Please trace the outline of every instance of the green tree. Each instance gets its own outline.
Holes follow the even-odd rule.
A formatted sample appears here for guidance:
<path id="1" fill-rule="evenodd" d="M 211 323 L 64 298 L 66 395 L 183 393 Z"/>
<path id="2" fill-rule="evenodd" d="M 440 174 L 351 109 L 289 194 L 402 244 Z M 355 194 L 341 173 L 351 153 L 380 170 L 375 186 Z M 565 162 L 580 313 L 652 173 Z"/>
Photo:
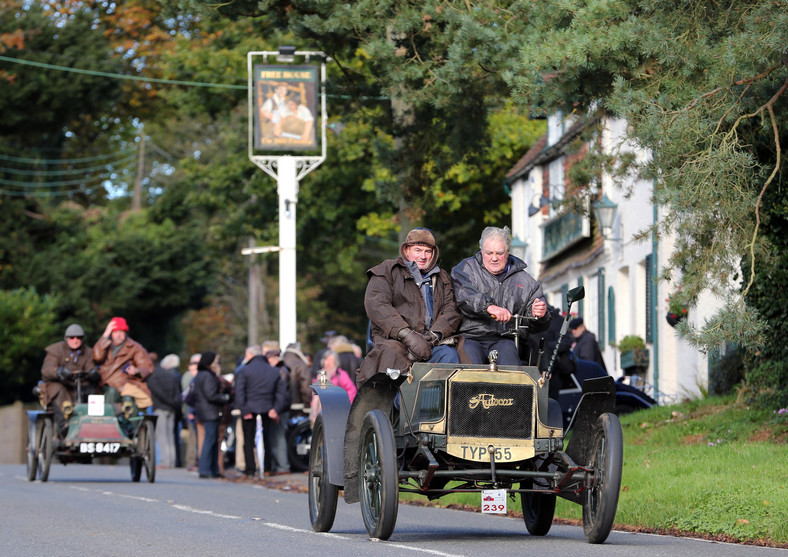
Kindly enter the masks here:
<path id="1" fill-rule="evenodd" d="M 726 307 L 701 330 L 686 330 L 687 336 L 697 345 L 709 347 L 737 340 L 752 349 L 765 344 L 765 325 L 750 294 L 760 271 L 766 277 L 782 266 L 782 257 L 772 257 L 769 251 L 775 247 L 761 223 L 781 196 L 768 195 L 784 188 L 781 155 L 786 136 L 785 92 L 788 87 L 788 17 L 782 4 L 764 1 L 671 2 L 663 1 L 568 1 L 534 4 L 525 31 L 530 39 L 522 44 L 518 71 L 507 74 L 516 94 L 544 113 L 559 111 L 593 118 L 607 113 L 628 119 L 632 140 L 652 154 L 649 161 L 636 170 L 655 180 L 654 200 L 669 211 L 658 228 L 677 234 L 677 248 L 664 275 L 678 278 L 688 302 L 694 302 L 704 288 L 726 296 L 737 279 L 743 280 L 742 297 L 731 297 Z M 739 272 L 741 257 L 748 264 Z"/>
<path id="2" fill-rule="evenodd" d="M 40 369 L 44 356 L 44 348 L 58 339 L 58 324 L 55 308 L 57 301 L 56 297 L 48 295 L 41 296 L 32 288 L 22 288 L 11 290 L 0 290 L 0 367 L 0 405 L 7 404 L 20 399 L 32 400 L 32 389 L 40 378 Z"/>

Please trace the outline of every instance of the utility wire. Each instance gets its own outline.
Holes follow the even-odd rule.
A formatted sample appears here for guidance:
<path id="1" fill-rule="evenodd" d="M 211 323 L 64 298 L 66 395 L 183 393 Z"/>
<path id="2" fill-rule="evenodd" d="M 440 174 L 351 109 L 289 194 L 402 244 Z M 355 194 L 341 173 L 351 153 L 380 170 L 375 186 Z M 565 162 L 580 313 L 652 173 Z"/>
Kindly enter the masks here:
<path id="1" fill-rule="evenodd" d="M 202 87 L 246 90 L 248 85 L 237 85 L 175 80 L 163 79 L 106 72 L 61 66 L 3 56 L 0 56 L 0 61 L 4 61 L 14 63 L 61 71 L 119 79 L 155 83 L 182 85 L 197 87 Z"/>
<path id="2" fill-rule="evenodd" d="M 3 61 L 61 71 L 90 75 L 145 82 L 191 86 L 196 87 L 221 88 L 227 89 L 244 90 L 248 90 L 248 85 L 237 85 L 164 79 L 97 71 L 56 65 L 9 57 L 0 55 L 0 61 Z M 381 96 L 358 96 L 334 94 L 326 94 L 325 96 L 329 98 L 388 101 L 391 97 Z"/>
<path id="3" fill-rule="evenodd" d="M 101 170 L 108 172 L 107 165 L 122 165 L 134 160 L 137 154 L 131 154 L 122 159 L 117 160 L 112 162 L 108 162 L 102 165 L 89 167 L 54 170 L 28 170 L 0 167 L 0 173 L 5 173 L 9 174 L 33 176 L 59 176 L 72 174 L 83 174 Z"/>
<path id="4" fill-rule="evenodd" d="M 120 151 L 118 152 L 93 156 L 92 157 L 65 159 L 50 159 L 28 158 L 0 154 L 0 160 L 4 160 L 12 162 L 44 164 L 56 164 L 73 163 L 92 162 L 116 157 L 127 156 L 128 151 Z"/>

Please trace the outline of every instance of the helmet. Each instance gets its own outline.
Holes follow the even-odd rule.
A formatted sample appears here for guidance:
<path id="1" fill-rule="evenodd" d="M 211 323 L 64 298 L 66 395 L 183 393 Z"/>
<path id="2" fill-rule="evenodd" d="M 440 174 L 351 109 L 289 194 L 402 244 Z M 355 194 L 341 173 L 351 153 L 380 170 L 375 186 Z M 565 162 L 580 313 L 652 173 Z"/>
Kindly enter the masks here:
<path id="1" fill-rule="evenodd" d="M 83 330 L 80 325 L 76 324 L 72 324 L 67 327 L 64 337 L 84 337 L 85 335 Z"/>

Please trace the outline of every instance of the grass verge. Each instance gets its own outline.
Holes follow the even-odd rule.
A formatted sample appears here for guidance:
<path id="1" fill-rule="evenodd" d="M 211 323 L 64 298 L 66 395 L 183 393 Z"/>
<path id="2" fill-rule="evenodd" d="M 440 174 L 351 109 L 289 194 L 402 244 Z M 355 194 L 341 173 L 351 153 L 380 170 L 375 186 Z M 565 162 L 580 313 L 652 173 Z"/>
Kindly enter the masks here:
<path id="1" fill-rule="evenodd" d="M 762 545 L 788 547 L 788 426 L 788 411 L 752 408 L 737 402 L 733 397 L 717 397 L 672 406 L 655 408 L 621 417 L 624 436 L 624 463 L 621 490 L 615 528 L 692 535 Z M 479 494 L 455 494 L 430 503 L 442 506 L 479 507 Z M 559 497 L 555 518 L 573 521 L 582 519 L 582 508 Z M 402 493 L 402 501 L 426 501 L 425 497 Z M 520 502 L 518 497 L 509 504 L 510 511 L 521 512 Z"/>

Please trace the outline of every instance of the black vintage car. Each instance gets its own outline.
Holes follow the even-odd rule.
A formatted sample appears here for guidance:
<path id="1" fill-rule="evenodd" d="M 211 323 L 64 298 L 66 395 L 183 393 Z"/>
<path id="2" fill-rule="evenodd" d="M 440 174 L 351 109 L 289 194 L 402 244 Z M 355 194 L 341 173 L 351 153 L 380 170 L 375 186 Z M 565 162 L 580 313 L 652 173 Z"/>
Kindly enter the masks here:
<path id="1" fill-rule="evenodd" d="M 532 535 L 546 535 L 550 529 L 558 496 L 582 505 L 585 536 L 590 543 L 602 543 L 610 532 L 616 512 L 621 481 L 623 442 L 621 425 L 615 413 L 616 391 L 612 376 L 589 379 L 582 384 L 582 395 L 569 427 L 565 427 L 558 403 L 548 397 L 550 374 L 531 366 L 498 366 L 492 353 L 490 365 L 415 364 L 407 375 L 395 370 L 384 370 L 362 385 L 351 406 L 345 391 L 324 380 L 314 386 L 323 408 L 314 425 L 309 464 L 309 517 L 314 530 L 324 532 L 332 528 L 340 489 L 347 503 L 361 503 L 362 518 L 370 537 L 385 540 L 391 536 L 396 524 L 399 492 L 419 493 L 432 500 L 453 492 L 478 492 L 482 512 L 506 512 L 509 501 L 520 494 L 525 526 Z M 584 292 L 582 286 L 568 293 L 569 304 L 583 298 Z M 565 448 L 567 432 L 573 432 Z"/>

